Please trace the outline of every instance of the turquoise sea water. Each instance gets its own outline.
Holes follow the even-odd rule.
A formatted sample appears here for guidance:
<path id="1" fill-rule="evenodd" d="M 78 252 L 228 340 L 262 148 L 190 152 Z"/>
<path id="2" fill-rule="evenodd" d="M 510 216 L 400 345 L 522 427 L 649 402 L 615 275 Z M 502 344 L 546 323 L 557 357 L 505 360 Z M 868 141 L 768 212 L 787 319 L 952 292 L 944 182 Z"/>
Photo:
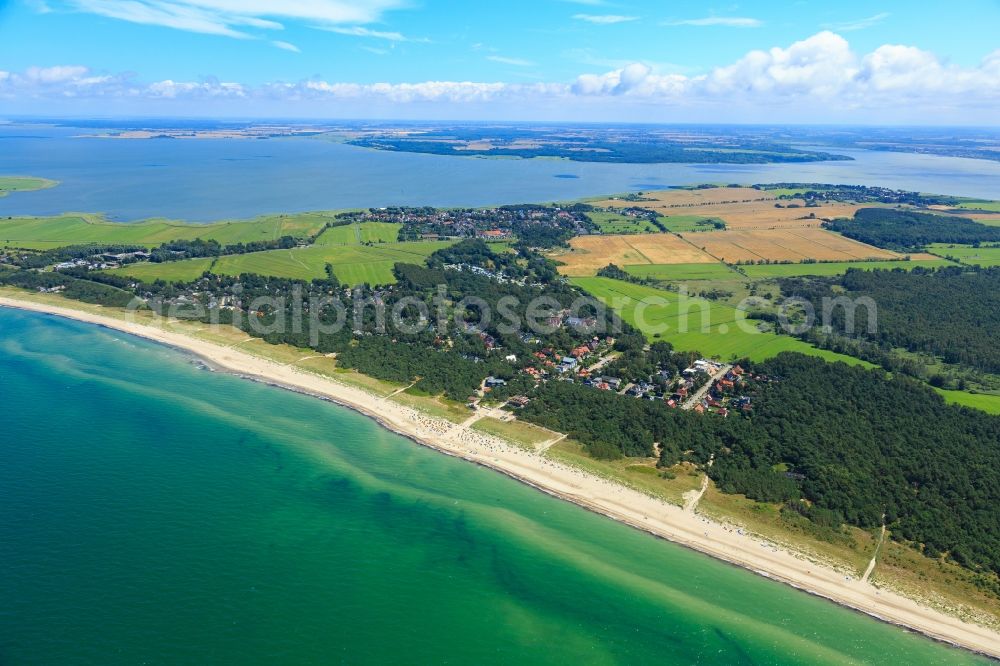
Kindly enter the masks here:
<path id="1" fill-rule="evenodd" d="M 322 401 L 206 370 L 185 355 L 151 343 L 83 324 L 0 308 L 0 554 L 0 664 L 403 663 L 675 664 L 974 663 L 978 659 L 646 535 L 538 492 L 491 471 L 425 449 L 346 409 Z"/>

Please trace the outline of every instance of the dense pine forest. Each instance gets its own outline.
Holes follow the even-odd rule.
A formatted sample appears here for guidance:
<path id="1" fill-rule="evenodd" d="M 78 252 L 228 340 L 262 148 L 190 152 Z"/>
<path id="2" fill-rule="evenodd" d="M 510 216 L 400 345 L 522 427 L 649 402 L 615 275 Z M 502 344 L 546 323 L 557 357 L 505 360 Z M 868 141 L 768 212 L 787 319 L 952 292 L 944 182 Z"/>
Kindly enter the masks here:
<path id="1" fill-rule="evenodd" d="M 915 380 L 785 352 L 774 359 L 752 367 L 753 410 L 741 415 L 708 418 L 686 411 L 669 409 L 661 402 L 641 401 L 564 382 L 547 383 L 534 394 L 534 400 L 520 414 L 522 418 L 572 435 L 599 457 L 653 455 L 652 442 L 660 442 L 660 464 L 666 467 L 687 459 L 703 465 L 714 457 L 714 465 L 704 467 L 721 490 L 768 502 L 780 502 L 822 524 L 876 527 L 885 519 L 895 538 L 918 545 L 931 558 L 945 554 L 963 565 L 1000 572 L 1000 464 L 1000 417 L 947 404 L 931 389 Z"/>
<path id="2" fill-rule="evenodd" d="M 962 365 L 983 372 L 1000 373 L 1000 346 L 995 338 L 1000 327 L 1000 268 L 982 269 L 948 267 L 936 270 L 890 271 L 851 270 L 841 277 L 825 278 L 788 278 L 780 282 L 783 295 L 803 298 L 811 302 L 817 313 L 823 312 L 823 299 L 845 295 L 849 298 L 871 297 L 877 305 L 877 332 L 869 333 L 864 308 L 858 310 L 853 335 L 864 338 L 884 348 L 902 347 L 910 351 L 928 353 L 942 358 L 945 362 Z M 829 323 L 835 333 L 844 335 L 848 311 L 841 306 L 832 309 Z"/>
<path id="3" fill-rule="evenodd" d="M 826 228 L 858 241 L 879 247 L 905 252 L 924 247 L 931 243 L 973 244 L 977 243 L 1000 242 L 1000 227 L 993 227 L 981 224 L 969 218 L 937 215 L 908 210 L 881 208 L 864 208 L 857 211 L 853 219 L 837 219 L 825 224 Z"/>

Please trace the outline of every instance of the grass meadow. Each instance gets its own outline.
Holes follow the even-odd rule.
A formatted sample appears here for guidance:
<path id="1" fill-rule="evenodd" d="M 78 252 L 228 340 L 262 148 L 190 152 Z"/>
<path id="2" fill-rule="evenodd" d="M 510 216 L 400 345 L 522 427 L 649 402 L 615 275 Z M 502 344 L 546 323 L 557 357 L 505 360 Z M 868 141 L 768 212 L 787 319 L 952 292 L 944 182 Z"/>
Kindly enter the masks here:
<path id="1" fill-rule="evenodd" d="M 601 277 L 571 278 L 571 282 L 617 310 L 623 319 L 643 331 L 651 341 L 660 340 L 669 341 L 677 350 L 689 350 L 725 360 L 743 358 L 759 361 L 772 357 L 783 351 L 795 351 L 835 361 L 842 361 L 852 364 L 864 364 L 857 359 L 816 348 L 793 337 L 755 330 L 756 322 L 746 320 L 741 326 L 742 313 L 730 305 L 699 298 L 688 297 L 687 307 L 682 306 L 679 294 L 654 288 Z M 644 301 L 657 304 L 641 305 Z M 658 332 L 658 327 L 665 327 L 664 331 Z"/>
<path id="2" fill-rule="evenodd" d="M 611 234 L 654 233 L 660 230 L 645 219 L 640 219 L 613 212 L 589 212 L 588 216 L 598 227 L 603 234 Z"/>
<path id="3" fill-rule="evenodd" d="M 964 264 L 975 265 L 986 267 L 1000 266 L 1000 246 L 974 248 L 968 245 L 933 244 L 929 246 L 929 252 L 942 257 L 950 257 Z"/>
<path id="4" fill-rule="evenodd" d="M 221 244 L 273 240 L 287 235 L 301 237 L 310 236 L 320 231 L 326 223 L 333 219 L 328 213 L 301 213 L 263 216 L 249 220 L 227 221 L 203 224 L 161 220 L 149 220 L 131 223 L 114 223 L 95 215 L 71 214 L 53 217 L 17 217 L 0 220 L 0 245 L 33 249 L 44 249 L 77 244 L 129 244 L 153 247 L 172 240 L 215 240 Z"/>
<path id="5" fill-rule="evenodd" d="M 212 272 L 222 275 L 237 275 L 249 273 L 294 279 L 309 280 L 326 277 L 326 265 L 331 264 L 338 279 L 345 284 L 389 284 L 395 282 L 392 270 L 394 263 L 410 263 L 421 264 L 432 253 L 453 243 L 446 241 L 424 241 L 426 242 L 384 243 L 370 246 L 360 245 L 316 245 L 286 250 L 276 250 L 219 257 L 212 266 Z M 171 280 L 198 277 L 211 263 L 210 259 L 191 259 L 159 264 L 135 264 L 113 271 L 118 274 L 129 275 L 148 281 L 159 279 Z"/>

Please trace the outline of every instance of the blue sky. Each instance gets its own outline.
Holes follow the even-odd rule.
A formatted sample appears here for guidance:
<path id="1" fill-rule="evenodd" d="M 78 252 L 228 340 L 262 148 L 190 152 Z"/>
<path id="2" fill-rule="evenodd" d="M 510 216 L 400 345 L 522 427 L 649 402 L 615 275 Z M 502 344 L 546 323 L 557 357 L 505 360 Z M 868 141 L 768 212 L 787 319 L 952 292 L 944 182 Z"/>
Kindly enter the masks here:
<path id="1" fill-rule="evenodd" d="M 327 117 L 370 115 L 404 117 L 693 121 L 888 122 L 903 116 L 908 122 L 991 122 L 1000 87 L 1000 0 L 969 0 L 955 3 L 871 2 L 778 2 L 724 3 L 605 0 L 508 0 L 504 2 L 445 2 L 431 0 L 0 0 L 0 113 L 65 113 L 103 109 L 106 114 L 240 114 Z"/>

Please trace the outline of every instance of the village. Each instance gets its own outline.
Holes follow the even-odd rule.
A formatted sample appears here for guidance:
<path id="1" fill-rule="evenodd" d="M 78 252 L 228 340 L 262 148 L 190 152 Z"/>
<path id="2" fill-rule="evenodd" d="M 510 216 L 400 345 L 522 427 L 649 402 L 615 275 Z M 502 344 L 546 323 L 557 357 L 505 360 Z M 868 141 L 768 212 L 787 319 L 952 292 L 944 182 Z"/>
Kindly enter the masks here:
<path id="1" fill-rule="evenodd" d="M 712 414 L 726 419 L 733 410 L 750 411 L 753 400 L 745 393 L 747 373 L 743 367 L 705 358 L 698 359 L 678 374 L 669 369 L 658 368 L 656 374 L 632 382 L 601 371 L 608 366 L 612 366 L 619 356 L 614 350 L 614 338 L 596 336 L 588 342 L 563 353 L 548 346 L 532 354 L 532 361 L 519 372 L 529 377 L 535 387 L 549 381 L 575 382 L 595 390 L 608 391 L 636 399 L 664 402 L 669 408 L 687 410 L 700 414 Z M 518 394 L 491 400 L 491 394 L 504 395 L 509 385 L 508 380 L 491 376 L 485 379 L 478 395 L 470 396 L 466 404 L 473 410 L 487 404 L 500 406 L 513 413 L 529 404 L 531 400 L 530 395 Z M 506 360 L 512 363 L 518 362 L 515 355 L 507 355 Z M 494 348 L 495 340 L 484 340 L 488 348 Z"/>

